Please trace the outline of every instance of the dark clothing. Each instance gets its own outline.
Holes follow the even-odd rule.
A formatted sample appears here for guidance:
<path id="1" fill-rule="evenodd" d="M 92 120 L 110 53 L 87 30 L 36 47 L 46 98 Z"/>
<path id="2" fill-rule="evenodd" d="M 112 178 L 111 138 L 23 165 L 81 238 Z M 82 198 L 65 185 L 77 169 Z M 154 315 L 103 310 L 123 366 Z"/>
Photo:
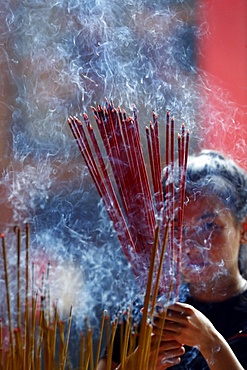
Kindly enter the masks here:
<path id="1" fill-rule="evenodd" d="M 197 301 L 190 297 L 185 302 L 193 306 L 204 314 L 212 323 L 218 331 L 222 334 L 229 344 L 238 359 L 244 368 L 247 370 L 247 289 L 245 292 L 228 300 L 216 303 L 204 303 Z M 168 368 L 172 370 L 205 370 L 209 369 L 208 365 L 201 354 L 196 348 L 186 347 L 186 352 L 182 357 L 181 364 Z M 113 354 L 113 361 L 119 363 L 120 359 L 119 346 L 119 338 L 118 333 L 116 335 Z M 135 308 L 136 312 L 140 312 L 137 304 Z"/>
<path id="2" fill-rule="evenodd" d="M 212 323 L 228 342 L 239 361 L 246 370 L 247 368 L 247 290 L 240 295 L 225 301 L 210 304 L 197 301 L 190 297 L 185 302 L 193 306 L 204 314 Z M 209 368 L 206 362 L 198 350 L 194 348 L 187 347 L 185 355 L 183 356 L 180 364 L 172 367 L 169 369 L 176 370 L 182 369 L 187 370 L 205 370 Z"/>

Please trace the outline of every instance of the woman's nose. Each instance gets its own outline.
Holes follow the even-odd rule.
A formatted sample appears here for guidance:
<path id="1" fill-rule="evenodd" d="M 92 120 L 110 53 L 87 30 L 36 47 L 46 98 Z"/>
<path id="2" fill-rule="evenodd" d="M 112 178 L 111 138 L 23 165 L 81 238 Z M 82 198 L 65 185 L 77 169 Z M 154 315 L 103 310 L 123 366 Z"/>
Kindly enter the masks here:
<path id="1" fill-rule="evenodd" d="M 209 250 L 211 249 L 211 234 L 209 233 L 205 234 L 204 230 L 199 226 L 196 226 L 192 228 L 191 227 L 183 229 L 183 248 L 186 253 L 191 252 L 193 249 L 198 251 Z"/>

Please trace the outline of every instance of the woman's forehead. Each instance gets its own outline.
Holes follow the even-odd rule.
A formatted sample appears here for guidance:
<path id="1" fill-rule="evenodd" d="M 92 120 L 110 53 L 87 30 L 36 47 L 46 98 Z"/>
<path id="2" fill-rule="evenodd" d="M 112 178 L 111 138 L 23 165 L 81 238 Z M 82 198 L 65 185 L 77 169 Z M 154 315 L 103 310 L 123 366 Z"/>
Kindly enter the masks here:
<path id="1" fill-rule="evenodd" d="M 231 212 L 226 208 L 225 204 L 216 196 L 214 195 L 192 194 L 194 195 L 187 195 L 186 194 L 184 211 L 185 215 L 188 214 L 191 216 L 198 217 L 201 219 L 211 218 L 216 217 L 221 214 L 227 214 Z"/>

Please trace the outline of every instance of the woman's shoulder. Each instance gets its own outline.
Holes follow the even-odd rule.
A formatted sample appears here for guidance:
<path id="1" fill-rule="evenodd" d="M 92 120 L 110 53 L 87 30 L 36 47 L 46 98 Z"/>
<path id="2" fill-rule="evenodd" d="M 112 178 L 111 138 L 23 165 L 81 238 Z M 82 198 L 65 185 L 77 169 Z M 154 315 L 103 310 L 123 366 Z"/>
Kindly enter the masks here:
<path id="1" fill-rule="evenodd" d="M 235 309 L 241 311 L 242 311 L 246 313 L 246 319 L 247 317 L 247 288 L 246 290 L 235 298 L 236 300 Z"/>
<path id="2" fill-rule="evenodd" d="M 199 302 L 190 297 L 187 299 L 187 303 L 191 304 L 205 314 L 210 320 L 216 328 L 225 338 L 229 344 L 235 354 L 241 363 L 243 367 L 247 369 L 247 358 L 246 354 L 247 342 L 247 289 L 245 291 L 227 300 L 215 303 L 207 303 Z"/>

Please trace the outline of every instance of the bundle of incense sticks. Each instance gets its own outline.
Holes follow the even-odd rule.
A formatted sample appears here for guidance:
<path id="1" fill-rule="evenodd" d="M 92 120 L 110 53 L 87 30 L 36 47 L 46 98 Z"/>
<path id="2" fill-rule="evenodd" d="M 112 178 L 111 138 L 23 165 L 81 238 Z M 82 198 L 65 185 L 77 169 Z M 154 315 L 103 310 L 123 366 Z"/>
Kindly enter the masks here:
<path id="1" fill-rule="evenodd" d="M 21 260 L 21 231 L 20 227 L 15 227 L 15 231 L 17 236 L 17 246 L 16 251 L 17 255 L 16 276 L 16 303 L 14 307 L 11 306 L 11 301 L 10 278 L 8 264 L 9 257 L 7 253 L 6 238 L 4 234 L 1 234 L 2 250 L 6 291 L 7 317 L 1 318 L 0 325 L 0 370 L 39 370 L 43 369 L 52 370 L 65 370 L 68 366 L 68 347 L 72 317 L 72 307 L 71 307 L 68 321 L 66 323 L 60 320 L 58 311 L 55 304 L 52 313 L 50 309 L 49 274 L 49 263 L 46 272 L 42 272 L 42 277 L 41 286 L 37 292 L 34 291 L 35 269 L 33 264 L 30 270 L 29 252 L 29 226 L 26 224 L 25 239 L 25 267 L 23 272 L 21 267 L 23 263 Z M 21 286 L 24 279 L 25 283 L 25 292 L 23 297 Z"/>
<path id="2" fill-rule="evenodd" d="M 10 281 L 8 269 L 8 257 L 5 239 L 5 235 L 1 234 L 6 291 L 7 317 L 0 320 L 0 370 L 60 370 L 73 369 L 69 358 L 79 353 L 77 370 L 97 370 L 99 360 L 103 345 L 107 347 L 107 370 L 111 368 L 113 347 L 116 331 L 120 329 L 120 354 L 121 362 L 117 369 L 126 370 L 154 370 L 157 359 L 162 333 L 162 328 L 165 322 L 166 310 L 158 313 L 162 324 L 160 334 L 155 337 L 155 349 L 150 356 L 150 351 L 153 317 L 158 314 L 155 312 L 160 278 L 162 273 L 162 267 L 168 236 L 169 228 L 166 224 L 162 238 L 162 244 L 158 261 L 158 270 L 155 269 L 157 262 L 157 254 L 160 237 L 160 225 L 156 226 L 150 261 L 149 272 L 140 328 L 132 324 L 132 314 L 131 307 L 127 312 L 125 322 L 121 322 L 118 316 L 112 321 L 105 310 L 102 315 L 96 353 L 93 349 L 93 332 L 86 318 L 86 331 L 82 332 L 80 339 L 78 337 L 78 349 L 73 342 L 74 353 L 68 354 L 72 316 L 72 306 L 67 324 L 59 318 L 59 313 L 56 305 L 50 310 L 49 272 L 51 264 L 48 264 L 46 273 L 42 273 L 40 293 L 34 291 L 34 264 L 32 264 L 31 277 L 29 271 L 29 225 L 26 226 L 25 263 L 25 277 L 26 281 L 24 298 L 21 292 L 20 278 L 22 273 L 21 268 L 21 229 L 17 226 L 15 230 L 17 237 L 17 257 L 16 276 L 17 282 L 16 307 L 11 307 L 10 290 Z M 13 325 L 12 312 L 17 312 L 17 322 Z M 6 334 L 10 340 L 6 343 Z"/>
<path id="3" fill-rule="evenodd" d="M 126 370 L 155 370 L 164 325 L 166 317 L 166 310 L 165 308 L 157 313 L 156 308 L 159 283 L 162 271 L 163 258 L 165 252 L 168 234 L 168 225 L 166 225 L 162 239 L 162 243 L 161 252 L 158 264 L 158 270 L 155 274 L 156 257 L 160 235 L 160 227 L 156 226 L 149 271 L 144 303 L 140 328 L 138 323 L 133 325 L 131 308 L 126 312 L 124 324 L 118 317 L 113 321 L 109 331 L 109 317 L 103 314 L 102 319 L 96 359 L 96 365 L 97 363 L 104 328 L 106 333 L 107 354 L 107 361 L 106 366 L 107 370 L 112 369 L 112 357 L 113 347 L 116 331 L 119 330 L 120 334 L 119 346 L 120 358 L 120 363 L 117 369 Z M 160 324 L 160 331 L 152 340 L 152 325 L 154 316 L 159 316 Z M 151 341 L 154 341 L 151 352 Z"/>
<path id="4" fill-rule="evenodd" d="M 161 241 L 164 229 L 169 221 L 170 227 L 168 242 L 168 253 L 170 257 L 168 270 L 170 280 L 173 273 L 176 286 L 174 290 L 178 291 L 181 253 L 182 229 L 186 171 L 189 142 L 189 133 L 182 124 L 181 134 L 178 134 L 177 145 L 175 145 L 175 123 L 168 110 L 166 114 L 165 131 L 166 138 L 163 159 L 159 131 L 158 117 L 153 111 L 153 119 L 146 131 L 146 136 L 150 163 L 146 164 L 143 152 L 137 111 L 136 107 L 133 107 L 133 116 L 129 116 L 120 108 L 116 109 L 112 103 L 106 100 L 104 108 L 100 106 L 92 107 L 94 117 L 100 136 L 99 141 L 87 115 L 83 114 L 85 126 L 78 118 L 71 116 L 68 120 L 69 125 L 80 150 L 81 154 L 94 182 L 111 220 L 123 250 L 132 267 L 134 274 L 141 279 L 147 275 L 156 225 L 160 225 L 160 238 L 158 252 L 161 248 Z M 178 158 L 179 165 L 178 194 L 175 198 L 174 170 L 175 164 L 175 158 Z M 176 219 L 176 244 L 175 241 L 175 217 Z M 148 175 L 149 167 L 151 171 L 151 180 Z M 165 174 L 163 179 L 162 171 L 165 166 Z M 163 285 L 171 286 L 166 281 Z M 165 186 L 161 186 L 164 180 Z"/>

